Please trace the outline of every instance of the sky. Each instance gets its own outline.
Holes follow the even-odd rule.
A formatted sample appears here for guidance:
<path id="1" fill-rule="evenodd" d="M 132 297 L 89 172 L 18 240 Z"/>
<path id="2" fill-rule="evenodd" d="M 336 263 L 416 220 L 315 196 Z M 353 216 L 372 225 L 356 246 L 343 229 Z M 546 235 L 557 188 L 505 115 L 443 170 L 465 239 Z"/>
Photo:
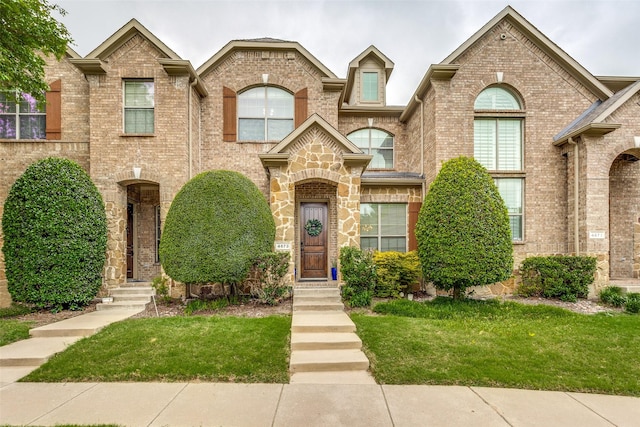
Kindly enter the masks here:
<path id="1" fill-rule="evenodd" d="M 430 65 L 439 63 L 509 4 L 513 8 L 595 76 L 640 76 L 640 0 L 513 0 L 509 1 L 477 0 L 301 0 L 278 1 L 268 0 L 200 0 L 190 1 L 168 0 L 50 0 L 66 10 L 66 16 L 56 16 L 66 26 L 74 40 L 73 49 L 82 56 L 87 55 L 132 18 L 136 19 L 182 58 L 189 60 L 196 69 L 232 40 L 267 37 L 298 42 L 340 78 L 346 78 L 348 63 L 372 44 L 395 63 L 387 88 L 387 104 L 392 105 L 406 105 Z"/>

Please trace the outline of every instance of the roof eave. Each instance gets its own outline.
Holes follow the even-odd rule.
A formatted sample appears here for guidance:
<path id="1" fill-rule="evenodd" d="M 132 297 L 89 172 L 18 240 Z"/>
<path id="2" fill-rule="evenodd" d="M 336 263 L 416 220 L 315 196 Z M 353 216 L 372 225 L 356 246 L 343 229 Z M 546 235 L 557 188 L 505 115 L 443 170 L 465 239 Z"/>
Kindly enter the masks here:
<path id="1" fill-rule="evenodd" d="M 622 126 L 621 124 L 605 123 L 591 123 L 582 127 L 563 136 L 557 140 L 552 144 L 555 146 L 561 146 L 569 142 L 569 141 L 582 135 L 589 136 L 602 136 L 614 131 Z"/>
<path id="2" fill-rule="evenodd" d="M 423 98 L 431 85 L 431 79 L 440 80 L 447 80 L 452 78 L 460 68 L 460 64 L 432 64 L 425 74 L 418 87 L 412 96 L 399 119 L 402 123 L 406 121 L 418 105 L 417 99 Z"/>
<path id="3" fill-rule="evenodd" d="M 79 69 L 86 75 L 97 75 L 106 74 L 105 63 L 99 59 L 95 58 L 72 58 L 68 60 Z"/>
<path id="4" fill-rule="evenodd" d="M 197 82 L 194 87 L 202 97 L 208 96 L 208 92 L 189 60 L 160 58 L 158 61 L 164 68 L 168 75 L 174 76 L 183 75 L 188 75 L 190 82 Z"/>
<path id="5" fill-rule="evenodd" d="M 363 177 L 361 180 L 361 184 L 364 186 L 421 186 L 425 181 L 424 179 L 416 178 L 389 178 Z"/>

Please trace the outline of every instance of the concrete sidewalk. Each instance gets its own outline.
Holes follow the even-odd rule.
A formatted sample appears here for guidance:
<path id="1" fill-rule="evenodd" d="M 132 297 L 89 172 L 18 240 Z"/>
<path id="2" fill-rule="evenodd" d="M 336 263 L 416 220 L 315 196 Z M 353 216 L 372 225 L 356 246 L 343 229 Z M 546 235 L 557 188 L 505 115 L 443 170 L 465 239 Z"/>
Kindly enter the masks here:
<path id="1" fill-rule="evenodd" d="M 435 386 L 272 384 L 175 383 L 12 383 L 0 388 L 0 425 L 25 425 L 52 426 L 58 424 L 78 424 L 85 425 L 111 423 L 126 426 L 366 426 L 573 426 L 579 427 L 602 426 L 640 426 L 640 398 L 571 393 L 473 387 Z"/>

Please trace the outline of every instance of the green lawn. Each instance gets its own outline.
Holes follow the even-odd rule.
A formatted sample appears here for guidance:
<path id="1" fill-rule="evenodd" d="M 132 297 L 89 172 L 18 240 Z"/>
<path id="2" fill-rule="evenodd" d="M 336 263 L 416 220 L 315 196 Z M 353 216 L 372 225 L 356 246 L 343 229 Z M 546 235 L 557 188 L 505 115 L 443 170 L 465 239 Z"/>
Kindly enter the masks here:
<path id="1" fill-rule="evenodd" d="M 0 319 L 0 346 L 6 345 L 19 340 L 26 339 L 29 337 L 29 330 L 31 327 L 31 322 L 26 322 L 17 320 L 7 319 Z"/>
<path id="2" fill-rule="evenodd" d="M 289 337 L 291 321 L 290 316 L 274 316 L 262 318 L 222 317 L 197 317 L 152 318 L 129 320 L 112 324 L 94 336 L 83 339 L 56 356 L 26 377 L 22 381 L 50 382 L 137 381 L 204 381 L 284 383 L 288 382 Z"/>
<path id="3" fill-rule="evenodd" d="M 379 384 L 448 384 L 591 392 L 611 394 L 640 395 L 640 316 L 623 315 L 582 315 L 549 306 L 529 306 L 513 303 L 470 301 L 455 303 L 448 299 L 438 298 L 432 302 L 422 303 L 403 300 L 377 305 L 375 311 L 389 314 L 381 316 L 358 314 L 352 316 L 371 362 L 373 374 Z"/>

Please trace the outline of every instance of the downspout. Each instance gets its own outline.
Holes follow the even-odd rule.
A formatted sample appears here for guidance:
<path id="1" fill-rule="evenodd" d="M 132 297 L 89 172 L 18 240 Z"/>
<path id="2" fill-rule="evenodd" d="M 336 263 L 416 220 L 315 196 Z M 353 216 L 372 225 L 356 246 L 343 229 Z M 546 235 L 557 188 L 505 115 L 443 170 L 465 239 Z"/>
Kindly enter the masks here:
<path id="1" fill-rule="evenodd" d="M 423 179 L 422 182 L 422 198 L 426 197 L 426 179 L 425 175 L 424 154 L 424 105 L 423 100 L 419 99 L 417 95 L 414 95 L 414 100 L 420 104 L 420 145 L 421 149 L 420 153 L 421 165 L 421 174 Z"/>
<path id="2" fill-rule="evenodd" d="M 192 117 L 191 119 L 192 111 L 192 94 L 194 86 L 198 83 L 197 76 L 190 84 L 188 90 L 188 118 L 187 116 L 188 124 L 188 175 L 189 181 L 193 176 L 193 168 L 192 164 L 193 156 L 192 126 Z"/>
<path id="3" fill-rule="evenodd" d="M 572 137 L 569 137 L 568 141 L 570 145 L 573 145 L 574 149 L 574 208 L 574 238 L 575 254 L 577 257 L 580 253 L 579 244 L 579 165 L 579 157 L 578 143 L 574 141 Z"/>

